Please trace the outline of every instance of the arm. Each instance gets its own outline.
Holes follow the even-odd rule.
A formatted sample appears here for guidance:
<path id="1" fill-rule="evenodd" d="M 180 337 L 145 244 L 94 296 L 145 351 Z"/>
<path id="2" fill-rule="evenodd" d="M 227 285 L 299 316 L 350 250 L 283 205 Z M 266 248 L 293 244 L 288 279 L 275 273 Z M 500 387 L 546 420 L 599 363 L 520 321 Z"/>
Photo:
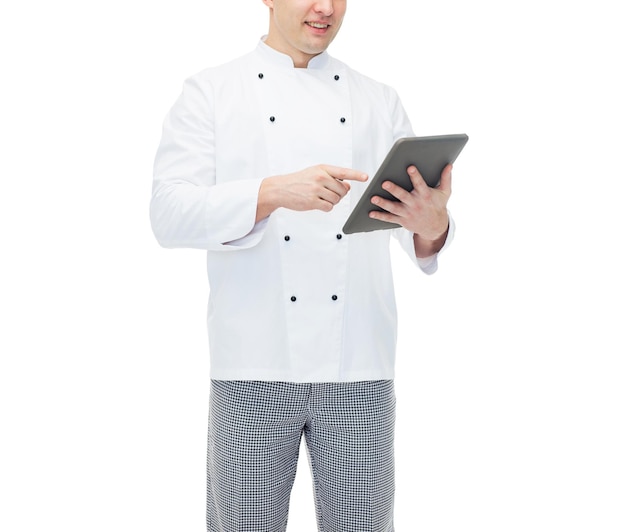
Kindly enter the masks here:
<path id="1" fill-rule="evenodd" d="M 211 82 L 198 75 L 185 82 L 182 93 L 164 120 L 162 136 L 155 158 L 153 189 L 150 210 L 152 229 L 159 243 L 164 247 L 177 248 L 182 247 L 215 250 L 234 249 L 230 243 L 250 234 L 255 228 L 256 201 L 262 178 L 249 178 L 218 183 L 216 174 L 214 106 Z M 239 247 L 250 247 L 260 239 L 260 235 L 239 243 Z"/>
<path id="2" fill-rule="evenodd" d="M 436 254 L 449 244 L 454 232 L 454 223 L 448 216 L 446 205 L 451 192 L 449 187 L 451 174 L 444 177 L 442 182 L 438 188 L 444 195 L 438 197 L 437 201 L 444 200 L 432 211 L 427 203 L 433 198 L 428 197 L 431 191 L 424 183 L 416 168 L 412 167 L 409 173 L 412 181 L 417 181 L 422 193 L 421 197 L 426 203 L 411 201 L 406 197 L 406 208 L 400 212 L 390 212 L 396 202 L 386 202 L 381 198 L 373 198 L 373 202 L 389 211 L 388 213 L 370 214 L 372 217 L 395 222 L 404 228 L 393 231 L 395 235 L 409 254 L 413 251 L 417 263 L 424 271 L 432 272 L 433 263 L 436 270 Z M 387 86 L 387 97 L 389 113 L 394 130 L 392 138 L 396 139 L 414 135 L 410 122 L 398 95 L 393 89 Z M 390 192 L 396 191 L 399 195 L 405 191 L 388 182 L 385 186 Z M 447 178 L 447 190 L 440 189 L 445 184 Z M 412 200 L 418 200 L 416 195 Z"/>
<path id="3" fill-rule="evenodd" d="M 316 209 L 328 211 L 344 197 L 350 189 L 349 180 L 366 180 L 368 176 L 354 170 L 327 165 L 320 165 L 290 174 L 264 178 L 230 179 L 225 182 L 218 182 L 216 176 L 214 108 L 211 84 L 196 76 L 186 82 L 182 93 L 165 120 L 161 142 L 155 159 L 153 192 L 150 211 L 153 230 L 160 244 L 165 247 L 186 247 L 213 250 L 227 250 L 248 248 L 258 244 L 263 234 L 266 218 L 279 207 L 295 210 L 307 210 Z"/>

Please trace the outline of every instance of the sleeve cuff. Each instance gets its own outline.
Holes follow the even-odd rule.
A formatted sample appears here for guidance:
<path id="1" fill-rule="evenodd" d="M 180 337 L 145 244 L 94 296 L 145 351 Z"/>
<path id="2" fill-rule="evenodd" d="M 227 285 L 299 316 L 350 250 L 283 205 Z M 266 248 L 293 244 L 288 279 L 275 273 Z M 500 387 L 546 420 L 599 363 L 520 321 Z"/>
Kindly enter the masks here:
<path id="1" fill-rule="evenodd" d="M 445 243 L 439 252 L 429 257 L 420 258 L 416 257 L 413 240 L 413 234 L 403 228 L 396 229 L 396 235 L 401 246 L 409 256 L 414 264 L 422 270 L 425 274 L 430 275 L 434 274 L 438 268 L 438 258 L 449 246 L 454 238 L 455 228 L 455 223 L 449 213 L 449 225 L 448 232 Z"/>

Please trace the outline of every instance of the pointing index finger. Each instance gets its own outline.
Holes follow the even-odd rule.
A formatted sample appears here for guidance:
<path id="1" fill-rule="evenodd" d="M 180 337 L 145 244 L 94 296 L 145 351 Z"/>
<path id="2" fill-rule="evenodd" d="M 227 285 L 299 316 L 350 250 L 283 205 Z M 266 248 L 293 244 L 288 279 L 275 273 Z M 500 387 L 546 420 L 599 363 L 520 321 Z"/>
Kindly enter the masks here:
<path id="1" fill-rule="evenodd" d="M 367 174 L 363 172 L 348 168 L 339 167 L 330 165 L 322 165 L 322 168 L 332 177 L 339 180 L 347 180 L 366 181 L 368 178 Z"/>

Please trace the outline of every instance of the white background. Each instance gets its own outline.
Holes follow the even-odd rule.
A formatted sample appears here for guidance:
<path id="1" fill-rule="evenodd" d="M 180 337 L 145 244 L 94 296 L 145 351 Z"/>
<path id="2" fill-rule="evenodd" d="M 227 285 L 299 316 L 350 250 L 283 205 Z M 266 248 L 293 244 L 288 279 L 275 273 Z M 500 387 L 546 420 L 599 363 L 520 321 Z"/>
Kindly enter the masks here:
<path id="1" fill-rule="evenodd" d="M 394 246 L 399 312 L 396 529 L 402 532 L 626 531 L 626 343 L 624 339 L 624 119 L 624 27 L 617 1 L 465 1 L 351 0 L 343 30 L 329 51 L 360 71 L 396 87 L 419 135 L 465 132 L 471 138 L 455 167 L 451 205 L 459 233 L 434 277 L 419 276 Z M 188 75 L 250 51 L 267 28 L 267 16 L 261 0 L 199 1 L 24 1 L 3 6 L 0 28 L 2 71 L 0 107 L 1 356 L 0 379 L 0 530 L 30 532 L 37 530 L 150 532 L 204 531 L 204 466 L 209 367 L 204 319 L 208 292 L 202 251 L 160 249 L 151 234 L 148 217 L 152 163 L 164 117 Z M 315 531 L 308 466 L 302 460 L 293 495 L 289 531 Z M 324 102 L 311 102 L 311 113 Z"/>

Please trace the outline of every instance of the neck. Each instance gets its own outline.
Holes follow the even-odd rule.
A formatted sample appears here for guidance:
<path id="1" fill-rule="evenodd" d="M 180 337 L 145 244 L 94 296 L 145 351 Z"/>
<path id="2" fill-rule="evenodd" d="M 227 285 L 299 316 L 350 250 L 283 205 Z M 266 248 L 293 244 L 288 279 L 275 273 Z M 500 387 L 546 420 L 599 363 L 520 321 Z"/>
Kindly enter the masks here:
<path id="1" fill-rule="evenodd" d="M 311 59 L 320 54 L 309 54 L 295 50 L 287 49 L 287 47 L 279 45 L 281 44 L 276 42 L 269 36 L 264 40 L 265 44 L 269 46 L 275 50 L 288 56 L 292 59 L 295 68 L 307 68 L 308 64 Z"/>

